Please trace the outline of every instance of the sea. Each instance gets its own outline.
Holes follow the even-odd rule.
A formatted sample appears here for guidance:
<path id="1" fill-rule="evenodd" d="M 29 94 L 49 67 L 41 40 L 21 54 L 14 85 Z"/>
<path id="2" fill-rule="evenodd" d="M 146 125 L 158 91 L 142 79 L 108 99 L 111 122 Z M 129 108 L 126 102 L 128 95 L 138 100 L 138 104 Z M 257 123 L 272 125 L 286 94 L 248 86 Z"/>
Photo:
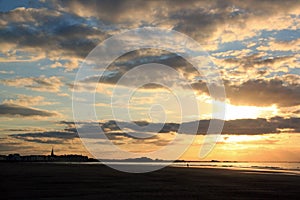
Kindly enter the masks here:
<path id="1" fill-rule="evenodd" d="M 172 164 L 172 166 L 179 167 L 184 167 L 205 168 L 220 168 L 236 170 L 248 170 L 260 172 L 266 171 L 271 172 L 283 172 L 292 173 L 300 175 L 300 162 L 188 162 L 186 163 L 176 163 Z"/>
<path id="2" fill-rule="evenodd" d="M 224 162 L 197 162 L 193 161 L 191 162 L 176 162 L 172 163 L 160 162 L 105 162 L 105 164 L 110 165 L 124 165 L 128 166 L 133 165 L 156 166 L 182 167 L 189 168 L 214 168 L 234 170 L 246 170 L 261 173 L 266 172 L 270 172 L 279 173 L 277 172 L 285 173 L 293 175 L 300 175 L 300 162 L 235 162 L 237 161 L 232 162 L 228 161 Z M 104 164 L 100 162 L 57 162 L 61 164 L 67 164 L 65 163 L 72 164 Z"/>

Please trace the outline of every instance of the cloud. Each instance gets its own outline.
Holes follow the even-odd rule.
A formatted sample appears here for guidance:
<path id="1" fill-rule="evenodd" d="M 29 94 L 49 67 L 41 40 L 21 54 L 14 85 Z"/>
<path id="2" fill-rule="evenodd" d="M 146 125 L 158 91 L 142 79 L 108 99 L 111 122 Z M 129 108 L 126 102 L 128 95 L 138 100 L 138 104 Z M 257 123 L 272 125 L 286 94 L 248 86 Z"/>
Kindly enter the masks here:
<path id="1" fill-rule="evenodd" d="M 296 13 L 299 13 L 300 6 L 299 2 L 293 1 L 294 0 L 282 2 L 278 1 L 259 1 L 245 2 L 237 0 L 235 1 L 231 1 L 233 15 L 239 15 L 233 23 L 228 24 L 218 29 L 218 35 L 223 43 L 229 42 L 238 41 L 251 38 L 257 41 L 263 38 L 257 38 L 258 35 L 263 35 L 263 33 L 269 31 L 273 32 L 283 30 L 297 30 L 297 26 L 299 20 L 295 17 Z M 253 40 L 247 40 L 252 44 Z"/>
<path id="2" fill-rule="evenodd" d="M 275 133 L 279 131 L 277 129 L 278 125 L 270 123 L 266 119 L 262 119 L 258 118 L 259 119 L 241 119 L 225 121 L 224 126 L 222 132 L 222 134 L 226 134 L 245 135 L 252 135 L 270 133 Z M 200 119 L 197 133 L 200 134 L 206 134 L 209 126 L 210 120 L 201 120 Z M 199 123 L 196 120 L 195 122 L 191 122 L 183 123 L 184 126 L 187 127 L 183 132 L 183 133 L 188 134 L 195 134 L 190 132 L 188 127 L 191 126 L 195 126 L 195 123 Z M 163 130 L 166 132 L 167 130 L 168 129 Z"/>
<path id="3" fill-rule="evenodd" d="M 249 70 L 249 68 L 258 68 L 262 67 L 273 68 L 278 68 L 282 65 L 285 65 L 287 60 L 288 62 L 294 56 L 286 56 L 278 57 L 264 58 L 265 56 L 264 57 L 258 54 L 251 54 L 253 55 L 242 57 L 244 58 L 229 58 L 224 60 L 225 63 L 231 64 L 235 67 L 241 67 L 245 70 Z"/>
<path id="4" fill-rule="evenodd" d="M 4 154 L 15 153 L 21 151 L 26 151 L 30 150 L 35 146 L 29 145 L 25 145 L 21 142 L 23 141 L 16 140 L 16 139 L 12 137 L 7 136 L 5 137 L 1 137 L 0 140 L 0 150 L 2 153 L 0 154 Z"/>
<path id="5" fill-rule="evenodd" d="M 153 26 L 158 27 L 165 27 L 182 32 L 205 45 L 211 45 L 219 49 L 214 52 L 215 60 L 221 71 L 225 80 L 228 98 L 232 104 L 262 106 L 276 104 L 282 107 L 299 105 L 299 86 L 294 75 L 277 77 L 283 73 L 298 73 L 293 71 L 298 67 L 299 57 L 296 53 L 299 48 L 299 41 L 297 33 L 292 37 L 287 36 L 292 29 L 295 33 L 299 28 L 299 19 L 300 3 L 296 1 L 265 1 L 255 0 L 250 2 L 237 0 L 221 1 L 145 1 L 92 1 L 88 4 L 84 1 L 53 1 L 45 3 L 42 2 L 32 8 L 32 4 L 0 13 L 0 62 L 48 60 L 42 69 L 51 68 L 51 72 L 60 70 L 71 71 L 77 68 L 87 55 L 97 44 L 110 36 L 132 28 Z M 147 49 L 128 53 L 121 57 L 109 67 L 107 76 L 103 77 L 100 81 L 110 86 L 118 81 L 122 75 L 137 65 L 154 62 L 171 66 L 184 76 L 198 91 L 207 93 L 206 85 L 199 81 L 197 72 L 183 59 L 173 53 L 156 50 Z M 54 76 L 49 77 L 42 76 L 38 77 L 19 77 L 0 80 L 2 84 L 9 86 L 28 89 L 41 92 L 61 92 L 64 83 L 62 78 Z M 26 106 L 45 105 L 51 103 L 33 98 L 20 97 L 16 99 L 6 99 L 5 103 L 16 104 Z M 85 80 L 87 88 L 98 82 L 98 77 L 94 76 Z M 148 75 L 145 79 L 161 81 L 162 77 L 154 75 Z M 160 88 L 158 84 L 149 84 L 145 88 L 152 90 Z M 1 74 L 11 74 L 11 71 L 0 71 Z M 172 77 L 167 76 L 163 78 L 175 82 Z M 108 93 L 105 86 L 101 92 Z M 64 92 L 58 94 L 68 96 Z M 287 31 L 282 34 L 280 30 Z M 183 84 L 176 81 L 178 85 Z"/>
<path id="6" fill-rule="evenodd" d="M 116 23 L 125 23 L 129 25 L 135 22 L 142 21 L 141 16 L 144 16 L 143 20 L 152 20 L 155 14 L 155 11 L 150 9 L 151 5 L 152 6 L 159 8 L 159 5 L 165 4 L 165 2 L 158 2 L 152 1 L 142 2 L 134 0 L 132 1 L 125 1 L 119 0 L 112 2 L 108 0 L 96 1 L 91 1 L 88 5 L 83 1 L 80 0 L 76 1 L 54 1 L 58 9 L 63 11 L 72 13 L 81 17 L 95 17 L 104 21 Z M 81 8 L 85 7 L 85 9 Z"/>
<path id="7" fill-rule="evenodd" d="M 62 83 L 61 78 L 55 76 L 47 77 L 43 76 L 37 77 L 17 77 L 13 79 L 4 79 L 0 80 L 0 84 L 1 83 L 8 86 L 18 87 L 22 87 L 36 91 L 45 92 L 59 92 L 61 87 L 63 86 L 63 81 Z"/>
<path id="8" fill-rule="evenodd" d="M 45 132 L 41 132 L 27 133 L 15 134 L 11 134 L 10 136 L 17 139 L 21 139 L 25 141 L 39 143 L 58 144 L 62 144 L 66 142 L 67 140 L 71 140 L 77 138 L 79 138 L 78 137 L 77 133 L 72 132 L 60 131 L 47 131 Z"/>
<path id="9" fill-rule="evenodd" d="M 300 118 L 288 118 L 278 117 L 274 117 L 270 119 L 270 122 L 275 124 L 277 125 L 279 129 L 291 129 L 295 131 L 293 132 L 299 132 L 300 130 Z"/>
<path id="10" fill-rule="evenodd" d="M 233 51 L 226 52 L 222 52 L 214 55 L 219 57 L 214 59 L 214 61 L 222 71 L 224 78 L 229 79 L 239 79 L 246 80 L 258 78 L 268 76 L 275 77 L 279 72 L 287 73 L 293 68 L 297 67 L 298 63 L 297 56 L 293 54 L 276 56 L 269 54 L 265 52 L 253 52 L 245 54 L 246 50 L 240 50 L 241 53 L 237 55 Z"/>
<path id="11" fill-rule="evenodd" d="M 197 77 L 201 76 L 199 72 L 192 65 L 179 55 L 162 50 L 154 49 L 142 49 L 127 53 L 123 55 L 110 64 L 102 76 L 102 77 L 96 76 L 98 75 L 88 77 L 76 83 L 76 86 L 70 84 L 71 88 L 81 89 L 84 88 L 92 90 L 95 86 L 95 84 L 100 83 L 110 85 L 114 85 L 117 83 L 123 86 L 133 87 L 142 83 L 149 83 L 142 88 L 145 89 L 160 89 L 164 87 L 161 85 L 176 86 L 183 86 L 183 82 L 190 82 Z M 136 67 L 147 64 L 149 66 L 142 70 Z M 120 82 L 118 82 L 122 77 L 126 77 Z M 162 65 L 168 66 L 165 68 L 160 66 Z M 169 68 L 175 69 L 173 71 Z M 97 67 L 95 70 L 99 70 Z M 129 70 L 135 70 L 134 72 Z M 100 91 L 104 93 L 106 91 Z"/>
<path id="12" fill-rule="evenodd" d="M 54 102 L 49 102 L 44 100 L 46 99 L 42 96 L 34 96 L 20 95 L 16 95 L 18 96 L 14 99 L 6 99 L 2 102 L 5 104 L 17 104 L 21 106 L 34 106 L 51 105 L 56 103 Z"/>
<path id="13" fill-rule="evenodd" d="M 250 80 L 259 79 L 263 79 L 264 77 L 275 78 L 279 75 L 292 73 L 292 70 L 298 68 L 298 59 L 296 54 L 289 53 L 287 54 L 279 54 L 275 56 L 271 53 L 267 52 L 248 51 L 244 49 L 237 51 L 231 51 L 221 52 L 213 54 L 216 58 L 213 58 L 214 63 L 218 66 L 221 72 L 223 79 L 232 81 L 230 82 L 241 83 Z"/>
<path id="14" fill-rule="evenodd" d="M 229 32 L 229 38 L 233 36 L 237 39 L 253 35 L 257 29 L 272 29 L 284 28 L 279 26 L 274 21 L 282 20 L 276 16 L 284 16 L 290 14 L 296 14 L 300 6 L 298 2 L 294 1 L 267 1 L 261 1 L 257 0 L 249 2 L 245 2 L 237 0 L 223 1 L 197 1 L 191 0 L 184 3 L 180 1 L 149 1 L 142 3 L 138 1 L 118 1 L 113 3 L 110 1 L 91 1 L 88 6 L 84 1 L 57 1 L 57 7 L 64 12 L 70 12 L 81 17 L 87 18 L 92 16 L 110 23 L 115 24 L 120 27 L 126 26 L 126 28 L 130 28 L 139 27 L 143 25 L 154 26 L 171 27 L 176 30 L 185 33 L 199 41 L 212 40 L 218 39 L 219 35 L 223 36 Z M 266 24 L 266 19 L 270 19 L 272 23 L 268 21 Z M 283 22 L 290 21 L 285 19 Z M 286 24 L 285 28 L 289 27 Z"/>
<path id="15" fill-rule="evenodd" d="M 286 41 L 274 40 L 269 41 L 267 46 L 261 46 L 257 48 L 258 50 L 271 51 L 291 51 L 295 52 L 295 53 L 300 51 L 300 38 L 296 38 L 298 39 L 290 40 Z"/>
<path id="16" fill-rule="evenodd" d="M 32 127 L 29 127 L 25 128 L 12 128 L 4 129 L 0 129 L 1 131 L 16 132 L 24 132 L 35 131 L 33 132 L 42 131 L 46 131 L 46 129 L 42 128 Z"/>
<path id="17" fill-rule="evenodd" d="M 142 132 L 139 130 L 150 123 L 140 121 L 135 123 L 142 127 L 135 129 L 132 123 L 124 122 L 118 122 L 124 127 L 121 131 L 116 122 L 112 120 L 110 121 L 104 121 L 99 123 L 95 122 L 82 122 L 78 124 L 79 131 L 85 130 L 83 135 L 79 135 L 85 139 L 95 141 L 95 145 L 105 144 L 106 137 L 109 138 L 112 143 L 123 149 L 134 152 L 149 152 L 166 145 L 175 138 L 181 124 L 175 123 L 167 123 L 162 126 L 158 123 L 151 124 L 154 128 L 163 127 L 159 132 L 148 130 L 148 132 Z M 221 134 L 228 135 L 247 135 L 251 136 L 256 135 L 275 134 L 279 134 L 281 130 L 289 129 L 289 133 L 296 133 L 300 131 L 300 118 L 290 118 L 274 117 L 269 119 L 265 119 L 261 118 L 257 119 L 242 119 L 225 121 L 224 128 Z M 81 146 L 82 145 L 79 139 L 79 136 L 73 122 L 69 121 L 62 121 L 59 123 L 67 125 L 67 128 L 63 130 L 47 131 L 36 130 L 32 132 L 12 134 L 6 139 L 2 141 L 0 140 L 1 145 L 6 144 L 8 149 L 11 145 L 2 142 L 9 141 L 14 145 L 23 142 L 21 141 L 30 142 L 31 145 L 36 144 L 58 144 L 68 145 L 68 148 L 74 148 L 74 144 Z M 194 126 L 195 124 L 199 124 L 197 134 L 200 135 L 205 135 L 210 122 L 210 120 L 199 120 L 201 121 L 186 122 L 182 124 L 186 129 L 182 131 L 182 134 L 186 134 L 186 137 L 194 133 L 189 132 L 189 126 Z M 104 129 L 104 134 L 95 134 L 100 127 Z M 271 141 L 266 140 L 262 144 L 268 143 Z M 142 136 L 147 138 L 139 138 L 134 136 Z"/>
<path id="18" fill-rule="evenodd" d="M 92 139 L 96 141 L 101 143 L 101 141 L 107 138 L 113 143 L 118 145 L 131 144 L 151 144 L 157 146 L 164 144 L 169 139 L 164 139 L 158 135 L 154 135 L 152 132 L 147 133 L 143 133 L 131 132 L 124 132 L 119 130 L 112 130 L 114 129 L 108 130 L 106 127 L 104 134 L 99 134 L 99 127 L 100 129 L 99 123 L 89 122 L 82 122 L 80 127 L 75 128 L 73 122 L 62 121 L 61 124 L 65 124 L 69 127 L 60 131 L 52 131 L 34 132 L 14 134 L 9 135 L 10 137 L 21 140 L 29 142 L 39 143 L 46 144 L 63 144 L 71 142 L 69 141 L 77 140 L 79 137 L 77 130 L 80 131 L 80 137 L 84 139 Z M 148 138 L 138 138 L 132 135 L 133 134 L 139 135 Z M 109 126 L 113 124 L 111 120 L 110 122 L 104 124 Z"/>
<path id="19" fill-rule="evenodd" d="M 11 70 L 9 71 L 2 70 L 1 69 L 0 74 L 14 74 L 15 72 Z"/>
<path id="20" fill-rule="evenodd" d="M 210 120 L 201 120 L 197 121 L 185 122 L 181 124 L 177 123 L 164 123 L 166 124 L 158 123 L 150 123 L 143 121 L 136 121 L 134 124 L 139 126 L 133 126 L 133 123 L 110 120 L 98 123 L 83 123 L 83 126 L 80 127 L 80 130 L 87 128 L 87 130 L 97 130 L 100 126 L 106 134 L 113 139 L 114 136 L 133 137 L 125 133 L 135 132 L 137 136 L 138 134 L 143 132 L 151 134 L 159 132 L 160 134 L 167 133 L 171 133 L 178 132 L 180 126 L 184 127 L 181 132 L 184 134 L 195 134 L 190 131 L 190 127 L 198 126 L 197 134 L 206 134 L 207 130 L 209 126 Z M 281 131 L 278 129 L 292 129 L 291 132 L 298 132 L 300 129 L 300 118 L 285 118 L 277 116 L 269 119 L 262 118 L 254 119 L 241 119 L 231 120 L 225 121 L 223 131 L 222 129 L 222 134 L 249 135 L 253 135 L 271 133 L 278 133 Z M 61 123 L 69 126 L 70 127 L 64 130 L 70 131 L 77 132 L 73 122 L 63 121 Z M 144 125 L 151 125 L 150 128 Z M 121 130 L 120 125 L 122 128 Z"/>
<path id="21" fill-rule="evenodd" d="M 281 78 L 268 79 L 258 79 L 250 80 L 240 83 L 234 84 L 236 83 L 226 80 L 224 82 L 226 97 L 230 102 L 230 104 L 239 105 L 260 106 L 258 107 L 276 105 L 280 107 L 288 107 L 300 105 L 300 87 L 299 80 L 297 75 L 288 75 Z M 204 93 L 209 95 L 205 82 L 201 80 L 192 84 L 194 90 L 195 90 L 200 94 Z M 217 85 L 210 86 L 216 91 L 220 89 Z"/>
<path id="22" fill-rule="evenodd" d="M 297 13 L 300 5 L 297 1 L 286 1 L 283 3 L 279 1 L 272 2 L 266 1 L 243 2 L 234 0 L 225 2 L 217 1 L 188 1 L 188 3 L 183 3 L 180 1 L 152 1 L 142 2 L 141 1 L 91 1 L 88 5 L 83 1 L 53 1 L 44 4 L 45 8 L 38 7 L 34 8 L 19 8 L 1 13 L 0 43 L 2 47 L 2 51 L 6 56 L 5 60 L 21 60 L 29 57 L 32 59 L 50 58 L 55 63 L 58 57 L 70 61 L 71 65 L 61 65 L 69 70 L 76 68 L 78 64 L 97 44 L 114 33 L 117 33 L 124 28 L 127 29 L 146 26 L 167 27 L 184 33 L 205 44 L 210 45 L 214 43 L 218 43 L 218 39 L 224 37 L 222 40 L 227 42 L 231 40 L 241 39 L 255 35 L 257 31 L 264 30 L 268 30 L 278 24 L 285 24 L 283 23 L 276 23 L 276 20 L 282 20 L 282 16 L 284 17 Z M 272 18 L 272 16 L 276 16 L 273 23 L 265 22 L 268 19 Z M 25 56 L 20 56 L 16 51 L 26 52 Z M 287 25 L 284 27 L 276 27 L 282 29 L 291 27 Z M 283 22 L 292 21 L 284 19 Z M 230 35 L 225 39 L 225 35 Z"/>
<path id="23" fill-rule="evenodd" d="M 0 56 L 0 60 L 3 62 L 20 61 L 31 61 L 43 59 L 50 59 L 54 63 L 58 61 L 64 61 L 61 67 L 66 68 L 66 70 L 71 71 L 78 67 L 78 63 L 101 41 L 107 37 L 107 34 L 102 31 L 97 27 L 88 24 L 88 20 L 71 14 L 65 13 L 49 8 L 16 8 L 16 9 L 6 12 L 1 13 L 1 17 L 0 24 L 4 24 L 0 28 L 0 43 L 2 47 L 0 51 L 5 57 Z"/>
<path id="24" fill-rule="evenodd" d="M 0 116 L 3 117 L 54 117 L 59 115 L 58 113 L 34 108 L 30 107 L 27 107 L 14 104 L 10 104 L 4 103 L 5 104 L 0 104 Z"/>
<path id="25" fill-rule="evenodd" d="M 241 51 L 242 56 L 235 58 L 226 58 L 220 62 L 225 63 L 225 69 L 223 69 L 224 82 L 227 97 L 231 104 L 238 105 L 261 106 L 270 106 L 275 104 L 279 107 L 286 107 L 295 106 L 300 104 L 299 100 L 300 89 L 299 76 L 294 74 L 287 74 L 277 78 L 276 74 L 271 76 L 270 73 L 283 71 L 293 63 L 297 62 L 294 56 L 269 57 L 264 54 L 258 54 L 246 55 Z M 107 73 L 100 80 L 98 76 L 92 76 L 87 78 L 77 85 L 79 87 L 86 87 L 86 89 L 93 89 L 94 84 L 99 82 L 112 85 L 117 83 L 124 74 L 136 66 L 150 62 L 164 64 L 169 66 L 178 71 L 193 88 L 200 93 L 204 93 L 209 94 L 207 89 L 206 82 L 202 80 L 198 80 L 201 76 L 191 65 L 182 58 L 171 53 L 148 49 L 129 53 L 121 57 L 109 66 Z M 141 75 L 144 80 L 162 82 L 169 81 L 169 83 L 178 85 L 184 87 L 187 82 L 182 82 L 170 75 L 162 78 L 161 74 L 149 73 L 145 72 Z M 162 85 L 154 84 L 150 84 L 143 87 L 146 89 L 159 89 Z M 130 86 L 134 84 L 138 77 L 133 77 L 124 85 Z M 222 91 L 221 87 L 215 84 L 209 86 L 216 91 Z M 269 79 L 262 78 L 268 75 Z"/>
<path id="26" fill-rule="evenodd" d="M 43 21 L 47 20 L 47 17 L 54 18 L 52 17 L 57 17 L 61 16 L 62 13 L 59 12 L 54 10 L 50 10 L 46 8 L 29 8 L 19 7 L 17 8 L 12 10 L 8 12 L 1 12 L 0 15 L 0 25 L 4 26 L 5 25 L 9 25 L 9 23 L 13 23 L 17 24 L 20 23 L 35 23 L 35 25 L 39 25 L 38 24 L 43 22 Z M 40 21 L 36 20 L 40 18 Z"/>
<path id="27" fill-rule="evenodd" d="M 229 57 L 240 58 L 245 57 L 251 53 L 253 51 L 250 49 L 242 49 L 238 50 L 233 50 L 223 51 L 210 54 L 214 57 L 216 57 L 220 58 L 220 57 L 224 59 L 224 58 Z"/>
<path id="28" fill-rule="evenodd" d="M 246 105 L 263 106 L 267 106 L 275 104 L 281 107 L 295 106 L 300 104 L 300 84 L 289 84 L 281 79 L 275 78 L 276 79 L 266 80 L 261 79 L 255 80 L 250 80 L 243 83 L 239 85 L 228 85 L 227 83 L 226 90 L 226 94 L 231 103 L 237 105 Z"/>
<path id="29" fill-rule="evenodd" d="M 61 138 L 61 139 L 49 137 L 40 137 L 42 138 L 27 136 L 26 137 L 9 135 L 0 138 L 0 149 L 3 155 L 4 154 L 19 153 L 23 155 L 34 155 L 38 154 L 43 155 L 50 155 L 51 150 L 54 146 L 55 155 L 74 154 L 78 154 L 87 155 L 91 156 L 86 150 L 79 139 L 76 138 L 72 139 L 65 139 Z"/>

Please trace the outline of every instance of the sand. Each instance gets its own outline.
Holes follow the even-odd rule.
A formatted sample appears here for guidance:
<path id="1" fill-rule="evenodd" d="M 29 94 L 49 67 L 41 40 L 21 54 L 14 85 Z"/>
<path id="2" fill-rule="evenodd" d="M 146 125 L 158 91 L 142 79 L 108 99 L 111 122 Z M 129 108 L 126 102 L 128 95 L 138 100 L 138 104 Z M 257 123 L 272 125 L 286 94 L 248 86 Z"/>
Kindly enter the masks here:
<path id="1" fill-rule="evenodd" d="M 117 171 L 102 165 L 63 164 L 45 163 L 0 163 L 0 171 L 1 181 L 0 183 L 1 199 L 106 199 L 189 199 L 300 199 L 300 176 L 295 176 L 278 173 L 250 173 L 246 171 L 219 169 L 180 168 L 168 167 L 158 171 L 144 174 L 130 174 Z"/>

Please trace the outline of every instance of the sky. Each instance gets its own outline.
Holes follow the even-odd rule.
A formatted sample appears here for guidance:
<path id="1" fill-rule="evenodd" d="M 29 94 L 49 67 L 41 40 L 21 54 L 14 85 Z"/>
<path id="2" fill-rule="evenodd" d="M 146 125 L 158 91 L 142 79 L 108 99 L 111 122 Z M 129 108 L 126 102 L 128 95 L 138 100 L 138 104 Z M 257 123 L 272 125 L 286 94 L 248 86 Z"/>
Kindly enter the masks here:
<path id="1" fill-rule="evenodd" d="M 199 160 L 199 150 L 203 142 L 208 125 L 213 113 L 212 104 L 220 105 L 225 102 L 226 107 L 224 128 L 213 151 L 203 159 L 271 161 L 300 161 L 300 155 L 300 23 L 300 1 L 261 0 L 243 1 L 236 0 L 196 1 L 136 1 L 132 0 L 108 1 L 29 1 L 9 1 L 1 0 L 0 8 L 0 154 L 19 153 L 26 155 L 35 154 L 49 154 L 53 146 L 57 154 L 82 154 L 92 156 L 79 138 L 77 129 L 102 127 L 106 136 L 121 149 L 135 153 L 152 152 L 170 143 L 178 133 L 178 127 L 183 124 L 201 120 L 199 128 L 191 134 L 188 130 L 182 133 L 187 140 L 177 141 L 179 147 L 193 140 L 192 135 L 198 133 L 191 145 L 180 158 L 184 159 Z M 219 71 L 227 97 L 221 100 L 212 98 L 207 88 L 206 80 L 184 59 L 173 52 L 157 49 L 142 49 L 126 53 L 110 64 L 102 78 L 91 76 L 78 84 L 74 83 L 79 68 L 85 64 L 85 59 L 96 46 L 107 39 L 130 30 L 144 27 L 153 27 L 180 32 L 198 42 Z M 113 116 L 111 112 L 111 104 L 121 109 L 124 104 L 122 95 L 116 97 L 118 101 L 112 103 L 111 98 L 115 86 L 122 76 L 136 67 L 148 63 L 157 63 L 169 66 L 177 71 L 184 79 L 184 83 L 168 74 L 153 78 L 148 74 L 141 74 L 142 79 L 168 82 L 194 94 L 198 109 L 186 100 L 179 102 L 169 89 L 156 84 L 151 84 L 136 89 L 129 102 L 131 121 L 146 121 L 156 127 L 163 127 L 163 131 L 155 135 L 151 130 L 142 134 L 153 136 L 148 138 L 138 139 L 126 133 L 139 134 L 140 130 L 124 122 L 124 130 L 120 130 L 112 120 L 124 121 L 123 113 Z M 89 120 L 89 115 L 75 127 L 72 106 L 72 94 L 74 90 L 83 94 L 95 92 L 95 109 L 97 120 Z M 132 81 L 120 86 L 122 92 L 132 87 Z M 87 137 L 94 145 L 99 145 L 104 138 L 99 139 Z M 189 114 L 182 120 L 182 107 L 179 103 L 183 104 Z M 118 156 L 111 152 L 104 152 L 103 157 Z M 170 153 L 155 156 L 164 159 L 170 158 Z M 95 75 L 100 71 L 95 66 Z"/>

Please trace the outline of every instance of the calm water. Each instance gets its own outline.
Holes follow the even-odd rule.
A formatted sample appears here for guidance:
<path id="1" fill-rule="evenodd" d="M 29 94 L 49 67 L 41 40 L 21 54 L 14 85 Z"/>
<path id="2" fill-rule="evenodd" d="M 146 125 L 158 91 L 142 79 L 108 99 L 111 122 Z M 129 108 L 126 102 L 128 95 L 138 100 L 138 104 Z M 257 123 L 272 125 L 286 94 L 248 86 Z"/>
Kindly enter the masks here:
<path id="1" fill-rule="evenodd" d="M 260 171 L 289 172 L 293 173 L 298 174 L 300 175 L 300 162 L 189 162 L 188 165 L 193 168 L 215 168 L 236 169 Z M 165 165 L 168 163 L 160 162 L 106 162 L 106 164 L 119 165 L 141 165 L 150 166 L 148 165 L 154 166 L 152 165 L 158 166 Z M 185 162 L 182 162 L 178 163 L 173 163 L 168 166 L 177 167 L 187 167 L 187 163 Z M 72 162 L 72 164 L 103 164 L 100 162 L 84 162 L 86 163 L 80 162 L 76 163 Z"/>
<path id="2" fill-rule="evenodd" d="M 192 163 L 188 163 L 190 168 L 191 167 L 197 167 L 202 168 L 200 167 L 213 168 L 220 168 L 239 169 L 246 169 L 257 170 L 278 171 L 285 171 L 294 172 L 298 174 L 300 174 L 300 162 L 190 162 Z M 172 165 L 174 166 L 183 167 L 187 167 L 187 163 L 176 163 Z"/>

